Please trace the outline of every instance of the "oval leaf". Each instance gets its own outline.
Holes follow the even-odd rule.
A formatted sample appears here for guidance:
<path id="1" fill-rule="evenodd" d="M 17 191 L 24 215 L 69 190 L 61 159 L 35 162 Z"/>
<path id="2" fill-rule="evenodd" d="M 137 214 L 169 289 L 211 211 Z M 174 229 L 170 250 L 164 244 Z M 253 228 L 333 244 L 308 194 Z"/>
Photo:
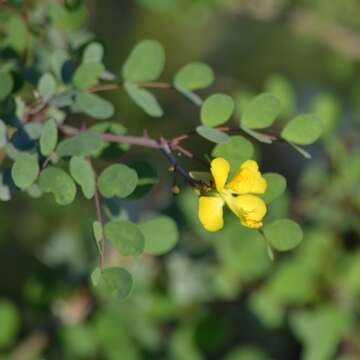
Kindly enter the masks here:
<path id="1" fill-rule="evenodd" d="M 253 157 L 254 151 L 254 147 L 250 141 L 241 136 L 231 136 L 229 141 L 223 144 L 219 144 L 215 146 L 212 152 L 212 157 L 222 157 L 229 161 L 231 165 L 231 169 L 236 170 L 240 166 L 242 162 Z"/>
<path id="2" fill-rule="evenodd" d="M 188 90 L 197 90 L 205 88 L 209 86 L 213 83 L 214 79 L 214 75 L 213 71 L 210 66 L 204 63 L 197 62 L 193 62 L 188 64 L 183 67 L 177 72 L 175 76 L 174 81 L 175 86 Z"/>
<path id="3" fill-rule="evenodd" d="M 103 196 L 107 198 L 111 198 L 116 196 L 124 198 L 130 195 L 135 189 L 138 181 L 138 177 L 136 171 L 129 167 L 123 164 L 115 164 L 106 168 L 101 174 L 98 179 L 98 186 L 100 191 Z"/>
<path id="4" fill-rule="evenodd" d="M 201 108 L 201 121 L 205 126 L 212 127 L 218 126 L 228 121 L 232 115 L 234 111 L 234 103 L 233 99 L 229 96 L 224 94 L 214 94 L 206 99 Z"/>
<path id="5" fill-rule="evenodd" d="M 275 173 L 267 173 L 263 175 L 266 180 L 267 184 L 267 188 L 265 194 L 262 195 L 262 197 L 267 204 L 271 203 L 274 200 L 284 193 L 284 192 L 286 188 L 286 180 L 282 175 Z"/>
<path id="6" fill-rule="evenodd" d="M 7 143 L 7 127 L 5 123 L 0 119 L 0 149 L 4 147 Z"/>
<path id="7" fill-rule="evenodd" d="M 302 114 L 290 120 L 283 130 L 281 134 L 282 138 L 290 142 L 301 145 L 309 145 L 313 143 L 321 136 L 322 130 L 322 124 L 319 118 L 312 114 Z"/>
<path id="8" fill-rule="evenodd" d="M 91 199 L 94 196 L 96 188 L 95 174 L 89 161 L 81 157 L 73 157 L 70 161 L 70 173 L 73 178 L 80 186 L 84 195 L 87 199 Z"/>
<path id="9" fill-rule="evenodd" d="M 86 89 L 91 87 L 97 84 L 99 79 L 101 75 L 105 69 L 103 64 L 99 63 L 84 63 L 78 67 L 74 74 L 73 81 L 75 85 L 78 89 Z"/>
<path id="10" fill-rule="evenodd" d="M 86 46 L 86 47 L 83 54 L 82 61 L 83 64 L 92 63 L 101 63 L 104 54 L 104 50 L 103 46 L 99 43 L 95 42 L 93 42 Z"/>
<path id="11" fill-rule="evenodd" d="M 32 185 L 38 176 L 40 170 L 37 157 L 29 154 L 21 154 L 17 156 L 11 170 L 12 177 L 14 181 L 15 185 L 21 189 L 26 189 Z"/>
<path id="12" fill-rule="evenodd" d="M 52 167 L 50 166 L 41 172 L 39 179 L 39 185 L 42 191 L 46 193 L 51 193 L 55 196 L 55 201 L 60 205 L 67 205 L 73 202 L 76 194 L 76 186 L 74 182 L 70 176 L 63 170 L 59 168 Z"/>
<path id="13" fill-rule="evenodd" d="M 133 280 L 132 276 L 126 269 L 117 267 L 112 267 L 106 268 L 99 274 L 99 272 L 93 274 L 92 279 L 95 283 L 99 289 L 101 293 L 110 297 L 115 300 L 122 301 L 126 299 L 130 293 L 132 289 L 133 285 Z"/>
<path id="14" fill-rule="evenodd" d="M 44 73 L 46 74 L 42 75 L 39 81 L 38 87 L 38 91 L 40 95 L 43 99 L 44 101 L 48 101 L 51 97 L 52 98 L 56 91 L 57 87 L 56 81 L 54 77 L 51 73 Z"/>
<path id="15" fill-rule="evenodd" d="M 144 252 L 154 255 L 161 255 L 166 253 L 172 249 L 176 245 L 179 236 L 178 231 L 176 224 L 174 220 L 166 216 L 162 216 L 146 221 L 140 224 L 139 227 L 144 236 L 145 240 L 145 245 Z"/>
<path id="16" fill-rule="evenodd" d="M 264 93 L 257 96 L 250 101 L 245 107 L 241 121 L 241 125 L 247 128 L 252 129 L 260 129 L 265 128 L 271 126 L 281 111 L 281 104 L 279 100 L 273 95 L 269 93 Z"/>
<path id="17" fill-rule="evenodd" d="M 77 95 L 75 103 L 79 110 L 92 117 L 98 119 L 106 119 L 110 117 L 114 114 L 114 108 L 112 104 L 108 101 L 102 98 L 95 94 L 91 93 L 81 93 Z"/>
<path id="18" fill-rule="evenodd" d="M 230 139 L 229 135 L 216 129 L 211 128 L 204 126 L 197 126 L 196 131 L 199 135 L 208 140 L 215 143 L 225 143 L 229 141 Z"/>
<path id="19" fill-rule="evenodd" d="M 133 101 L 149 115 L 155 117 L 160 117 L 163 115 L 163 111 L 153 94 L 147 90 L 141 88 L 135 84 L 127 82 L 124 85 L 125 90 Z"/>
<path id="20" fill-rule="evenodd" d="M 165 52 L 162 46 L 158 41 L 152 40 L 143 40 L 135 46 L 135 47 L 131 52 L 122 69 L 122 74 L 125 80 L 136 82 L 143 81 L 143 82 L 156 80 L 162 73 L 165 63 Z"/>
<path id="21" fill-rule="evenodd" d="M 303 233 L 301 227 L 295 222 L 291 220 L 287 219 L 279 219 L 265 226 L 263 230 L 266 237 L 270 243 L 276 250 L 281 251 L 286 251 L 291 249 L 295 247 L 302 241 L 303 237 Z"/>
<path id="22" fill-rule="evenodd" d="M 87 132 L 82 132 L 75 136 L 71 138 L 67 139 L 63 141 L 58 145 L 57 152 L 60 157 L 71 156 L 86 156 L 91 155 L 99 151 L 103 147 L 104 143 L 101 138 L 100 134 L 93 131 L 85 131 Z"/>
<path id="23" fill-rule="evenodd" d="M 42 155 L 47 156 L 51 154 L 54 150 L 56 146 L 58 139 L 58 132 L 57 125 L 54 119 L 49 119 L 45 124 L 42 130 L 41 136 L 40 139 L 40 151 Z"/>
<path id="24" fill-rule="evenodd" d="M 117 220 L 119 219 L 111 221 L 105 225 L 105 237 L 111 241 L 121 255 L 126 256 L 134 256 L 139 255 L 143 251 L 145 243 L 144 237 L 142 233 L 136 224 L 130 222 L 125 220 Z"/>
<path id="25" fill-rule="evenodd" d="M 4 71 L 0 71 L 0 100 L 2 100 L 6 98 L 11 92 L 13 88 L 14 84 L 14 81 L 12 75 L 11 76 L 10 72 Z"/>

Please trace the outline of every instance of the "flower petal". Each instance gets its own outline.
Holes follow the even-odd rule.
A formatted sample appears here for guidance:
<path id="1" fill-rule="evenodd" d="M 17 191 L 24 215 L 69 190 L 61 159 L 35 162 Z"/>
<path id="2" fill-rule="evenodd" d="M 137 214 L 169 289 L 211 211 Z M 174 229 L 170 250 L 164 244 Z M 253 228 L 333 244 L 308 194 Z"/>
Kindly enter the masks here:
<path id="1" fill-rule="evenodd" d="M 219 157 L 211 161 L 211 172 L 213 177 L 215 181 L 216 188 L 218 192 L 221 192 L 224 187 L 227 180 L 230 169 L 230 165 L 228 161 L 223 158 Z"/>
<path id="2" fill-rule="evenodd" d="M 246 160 L 240 167 L 237 173 L 227 186 L 229 189 L 238 194 L 246 194 L 251 193 L 258 194 L 262 194 L 266 191 L 267 185 L 265 178 L 261 174 L 257 162 L 253 160 Z"/>
<path id="3" fill-rule="evenodd" d="M 231 210 L 239 217 L 242 225 L 251 228 L 259 228 L 263 225 L 262 222 L 267 210 L 265 203 L 262 199 L 254 195 L 247 194 L 245 195 L 240 195 L 236 197 L 231 196 L 231 199 L 228 195 L 226 198 L 226 201 Z"/>
<path id="4" fill-rule="evenodd" d="M 199 209 L 198 213 L 200 221 L 206 230 L 213 232 L 220 230 L 223 226 L 223 208 L 224 202 L 222 198 L 218 197 L 208 197 L 204 196 L 199 198 Z"/>

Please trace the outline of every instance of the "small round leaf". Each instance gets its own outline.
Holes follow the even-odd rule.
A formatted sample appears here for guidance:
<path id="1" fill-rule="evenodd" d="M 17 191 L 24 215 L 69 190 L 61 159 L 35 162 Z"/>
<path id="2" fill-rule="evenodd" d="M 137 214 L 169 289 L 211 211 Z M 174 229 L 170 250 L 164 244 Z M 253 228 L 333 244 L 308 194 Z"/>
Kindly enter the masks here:
<path id="1" fill-rule="evenodd" d="M 222 157 L 229 161 L 231 165 L 231 169 L 237 170 L 241 163 L 248 159 L 252 158 L 254 153 L 254 148 L 251 142 L 245 138 L 241 136 L 231 136 L 229 141 L 223 144 L 219 144 L 215 146 L 212 152 L 212 157 Z"/>
<path id="2" fill-rule="evenodd" d="M 186 65 L 179 70 L 176 74 L 174 79 L 174 83 L 177 87 L 182 88 L 188 90 L 197 90 L 205 88 L 209 86 L 213 83 L 214 79 L 214 75 L 213 71 L 209 65 L 202 63 L 198 62 L 194 62 Z"/>
<path id="3" fill-rule="evenodd" d="M 0 119 L 0 149 L 4 147 L 7 143 L 7 127 L 5 123 Z"/>
<path id="4" fill-rule="evenodd" d="M 111 221 L 105 225 L 105 237 L 111 241 L 121 255 L 126 256 L 134 256 L 139 255 L 143 251 L 145 243 L 144 237 L 138 226 L 135 224 L 125 220 L 120 220 L 116 219 Z"/>
<path id="5" fill-rule="evenodd" d="M 302 241 L 303 237 L 303 233 L 301 227 L 295 222 L 291 220 L 287 219 L 279 219 L 265 226 L 263 230 L 266 237 L 271 244 L 276 250 L 281 251 L 286 251 L 291 249 L 295 247 Z"/>
<path id="6" fill-rule="evenodd" d="M 12 167 L 12 177 L 14 181 L 15 185 L 21 189 L 26 189 L 30 187 L 34 182 L 38 176 L 40 170 L 37 157 L 29 154 L 21 154 L 16 157 L 15 161 Z"/>
<path id="7" fill-rule="evenodd" d="M 136 171 L 129 167 L 123 164 L 113 164 L 105 169 L 101 174 L 98 179 L 98 186 L 100 191 L 103 196 L 107 198 L 111 198 L 116 196 L 124 198 L 130 195 L 135 189 L 138 181 L 138 177 Z"/>
<path id="8" fill-rule="evenodd" d="M 14 81 L 12 75 L 11 76 L 10 72 L 4 71 L 0 71 L 0 101 L 4 99 L 10 94 L 12 90 L 14 85 Z"/>
<path id="9" fill-rule="evenodd" d="M 56 123 L 54 119 L 49 119 L 45 124 L 42 130 L 41 136 L 40 139 L 40 151 L 42 155 L 47 156 L 51 154 L 54 150 L 56 146 L 58 138 L 58 131 Z"/>
<path id="10" fill-rule="evenodd" d="M 282 175 L 275 173 L 268 173 L 264 174 L 264 176 L 265 180 L 266 178 L 267 186 L 266 192 L 261 196 L 268 205 L 270 203 L 281 195 L 282 195 L 286 188 L 286 180 Z"/>
<path id="11" fill-rule="evenodd" d="M 97 84 L 99 79 L 105 68 L 103 64 L 99 63 L 84 63 L 78 67 L 74 74 L 73 81 L 75 85 L 78 89 L 86 89 L 91 87 Z"/>
<path id="12" fill-rule="evenodd" d="M 46 73 L 41 76 L 41 77 L 38 84 L 38 91 L 41 97 L 42 97 L 44 101 L 48 101 L 51 97 L 52 98 L 56 91 L 57 87 L 56 81 L 54 77 L 51 73 Z"/>
<path id="13" fill-rule="evenodd" d="M 73 178 L 81 187 L 83 193 L 86 198 L 90 199 L 94 196 L 96 188 L 95 174 L 89 161 L 81 157 L 72 157 L 70 161 L 70 173 Z"/>
<path id="14" fill-rule="evenodd" d="M 214 94 L 206 99 L 201 108 L 201 122 L 206 126 L 210 127 L 214 127 L 222 124 L 229 120 L 233 113 L 234 109 L 234 103 L 233 99 L 229 96 L 224 94 Z"/>
<path id="15" fill-rule="evenodd" d="M 130 293 L 132 289 L 133 285 L 133 280 L 132 276 L 126 269 L 117 267 L 110 267 L 104 269 L 99 275 L 98 270 L 92 279 L 96 284 L 102 294 L 109 296 L 114 300 L 122 301 L 126 299 Z"/>
<path id="16" fill-rule="evenodd" d="M 155 117 L 160 117 L 163 115 L 163 111 L 154 95 L 150 92 L 148 90 L 142 89 L 137 85 L 132 83 L 126 82 L 124 85 L 125 90 L 133 101 L 149 115 Z"/>
<path id="17" fill-rule="evenodd" d="M 156 80 L 162 73 L 165 63 L 165 52 L 162 46 L 158 41 L 152 40 L 143 40 L 135 46 L 135 47 L 131 52 L 122 69 L 122 75 L 127 81 L 138 82 L 143 81 L 143 82 Z"/>
<path id="18" fill-rule="evenodd" d="M 20 319 L 19 314 L 16 307 L 10 302 L 4 299 L 0 299 L 0 321 L 2 328 L 0 332 L 0 347 L 3 348 L 7 347 L 13 344 L 15 340 L 20 327 Z"/>
<path id="19" fill-rule="evenodd" d="M 93 42 L 86 46 L 86 47 L 84 51 L 82 59 L 82 63 L 86 64 L 87 63 L 101 63 L 103 56 L 104 52 L 104 48 L 101 44 L 96 42 Z"/>
<path id="20" fill-rule="evenodd" d="M 259 95 L 254 98 L 245 106 L 243 114 L 241 120 L 241 125 L 247 128 L 252 129 L 260 129 L 265 128 L 271 126 L 281 111 L 281 104 L 279 100 L 273 95 L 269 93 L 264 93 Z"/>
<path id="21" fill-rule="evenodd" d="M 98 152 L 103 147 L 104 143 L 99 133 L 90 130 L 88 131 L 82 132 L 70 138 L 63 141 L 59 144 L 57 149 L 57 153 L 60 157 L 73 156 L 86 156 L 94 154 Z"/>
<path id="22" fill-rule="evenodd" d="M 208 140 L 215 143 L 225 143 L 229 141 L 230 139 L 229 135 L 216 129 L 211 128 L 204 126 L 197 126 L 196 131 L 199 135 Z"/>
<path id="23" fill-rule="evenodd" d="M 97 119 L 106 119 L 111 117 L 114 113 L 114 108 L 112 104 L 108 101 L 95 94 L 91 93 L 81 93 L 76 96 L 75 104 L 81 111 L 90 116 Z"/>
<path id="24" fill-rule="evenodd" d="M 140 224 L 139 227 L 144 236 L 145 240 L 145 245 L 144 252 L 154 255 L 161 255 L 166 253 L 172 249 L 176 245 L 179 236 L 178 231 L 176 224 L 174 220 L 166 216 L 161 216 L 156 218 L 148 220 Z"/>
<path id="25" fill-rule="evenodd" d="M 301 145 L 309 145 L 313 143 L 321 136 L 322 132 L 322 124 L 320 120 L 316 115 L 310 114 L 303 114 L 296 117 L 289 121 L 289 122 L 282 131 L 281 136 L 286 140 L 293 143 Z"/>
<path id="26" fill-rule="evenodd" d="M 46 193 L 51 193 L 55 196 L 55 201 L 60 205 L 67 205 L 73 202 L 75 198 L 76 192 L 76 186 L 74 182 L 70 176 L 62 169 L 49 166 L 41 172 L 39 179 L 39 185 L 41 190 Z"/>

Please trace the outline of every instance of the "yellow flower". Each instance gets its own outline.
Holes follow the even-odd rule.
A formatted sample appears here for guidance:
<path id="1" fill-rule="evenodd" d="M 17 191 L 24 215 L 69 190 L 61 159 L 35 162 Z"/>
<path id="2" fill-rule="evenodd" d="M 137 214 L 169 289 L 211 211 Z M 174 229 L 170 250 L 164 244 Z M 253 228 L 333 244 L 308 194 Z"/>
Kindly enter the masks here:
<path id="1" fill-rule="evenodd" d="M 216 192 L 207 196 L 200 196 L 199 201 L 199 211 L 198 213 L 200 221 L 206 230 L 214 232 L 220 230 L 223 226 L 223 206 L 226 204 L 239 219 L 242 225 L 251 228 L 259 228 L 263 225 L 262 220 L 266 213 L 266 206 L 263 200 L 259 197 L 252 194 L 262 194 L 266 191 L 267 185 L 266 181 L 261 174 L 257 163 L 253 160 L 248 160 L 243 163 L 236 174 L 231 181 L 227 183 L 230 167 L 229 162 L 220 157 L 215 159 L 211 163 L 211 172 L 215 182 Z"/>

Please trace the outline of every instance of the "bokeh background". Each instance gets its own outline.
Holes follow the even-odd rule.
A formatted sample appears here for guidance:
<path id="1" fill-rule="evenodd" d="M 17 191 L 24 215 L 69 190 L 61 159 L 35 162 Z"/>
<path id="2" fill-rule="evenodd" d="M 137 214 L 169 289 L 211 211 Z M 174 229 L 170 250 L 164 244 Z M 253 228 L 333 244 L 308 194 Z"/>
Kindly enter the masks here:
<path id="1" fill-rule="evenodd" d="M 66 208 L 55 206 L 50 198 L 34 200 L 20 193 L 10 202 L 0 202 L 0 359 L 140 359 L 313 360 L 360 360 L 360 155 L 359 151 L 360 101 L 360 3 L 356 0 L 94 0 L 85 2 L 77 21 L 106 47 L 105 63 L 116 75 L 134 44 L 145 38 L 157 39 L 165 46 L 168 62 L 162 79 L 169 82 L 178 68 L 190 61 L 204 61 L 212 66 L 216 74 L 216 84 L 202 95 L 218 91 L 233 94 L 240 104 L 252 95 L 266 90 L 276 93 L 287 105 L 289 114 L 300 112 L 317 112 L 325 122 L 325 132 L 320 142 L 307 149 L 313 156 L 310 161 L 285 144 L 256 145 L 256 153 L 264 171 L 280 172 L 288 179 L 288 190 L 271 208 L 269 217 L 292 217 L 302 224 L 305 235 L 303 243 L 291 252 L 277 255 L 274 263 L 269 260 L 264 245 L 230 219 L 227 228 L 219 234 L 207 234 L 201 229 L 196 216 L 196 197 L 183 183 L 181 192 L 175 199 L 170 190 L 172 178 L 162 157 L 150 150 L 134 149 L 122 158 L 126 163 L 146 159 L 156 167 L 160 181 L 144 199 L 120 203 L 134 222 L 156 212 L 172 216 L 178 222 L 180 242 L 169 254 L 160 257 L 144 256 L 134 261 L 119 257 L 109 249 L 108 261 L 128 266 L 137 280 L 132 295 L 125 303 L 107 303 L 97 297 L 90 284 L 89 275 L 97 262 L 96 247 L 90 229 L 95 215 L 93 205 L 81 200 Z M 198 111 L 188 102 L 170 91 L 156 90 L 157 95 L 167 115 L 160 119 L 151 119 L 133 104 L 122 90 L 105 94 L 117 106 L 114 120 L 126 126 L 129 133 L 141 135 L 145 128 L 153 136 L 171 136 L 194 129 L 198 122 Z M 211 152 L 209 144 L 197 138 L 187 144 L 198 155 Z M 202 170 L 200 165 L 183 160 L 185 168 Z"/>

